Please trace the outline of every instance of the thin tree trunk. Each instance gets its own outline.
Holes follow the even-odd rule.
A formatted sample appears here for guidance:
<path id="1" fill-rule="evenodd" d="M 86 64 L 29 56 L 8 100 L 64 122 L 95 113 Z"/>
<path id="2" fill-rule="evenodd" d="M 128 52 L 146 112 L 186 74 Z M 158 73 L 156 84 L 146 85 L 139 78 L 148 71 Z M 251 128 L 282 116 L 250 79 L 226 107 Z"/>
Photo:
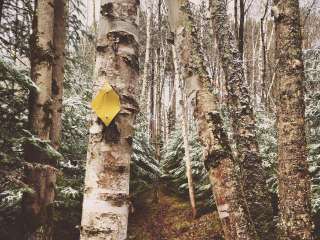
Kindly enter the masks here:
<path id="1" fill-rule="evenodd" d="M 62 120 L 62 112 L 63 90 L 64 73 L 65 55 L 66 29 L 67 7 L 66 0 L 55 0 L 54 17 L 54 31 L 53 44 L 54 54 L 52 84 L 52 124 L 50 132 L 50 139 L 52 144 L 55 149 L 59 149 L 61 142 Z"/>
<path id="2" fill-rule="evenodd" d="M 154 54 L 152 50 L 151 55 L 151 67 L 150 86 L 149 90 L 150 92 L 150 103 L 149 108 L 150 116 L 149 127 L 150 137 L 150 141 L 153 146 L 155 145 L 155 141 L 156 131 L 155 126 L 156 128 L 155 119 L 155 73 Z"/>
<path id="3" fill-rule="evenodd" d="M 153 8 L 151 3 L 147 3 L 148 5 L 147 9 L 146 30 L 146 47 L 145 56 L 144 67 L 142 83 L 142 89 L 140 97 L 140 102 L 143 102 L 144 97 L 145 98 L 147 82 L 148 82 L 148 74 L 150 67 L 150 58 L 151 38 L 151 28 L 152 14 Z"/>
<path id="4" fill-rule="evenodd" d="M 238 21 L 239 23 L 238 16 L 238 0 L 234 0 L 234 25 L 235 23 L 234 27 L 234 31 L 236 39 L 238 39 L 239 29 L 239 25 Z"/>
<path id="5" fill-rule="evenodd" d="M 266 185 L 266 173 L 262 166 L 262 161 L 259 155 L 259 150 L 255 130 L 255 119 L 248 89 L 245 83 L 243 67 L 239 50 L 237 49 L 235 39 L 231 31 L 227 16 L 226 2 L 223 0 L 210 0 L 215 26 L 215 33 L 218 44 L 219 54 L 226 78 L 226 86 L 228 94 L 228 102 L 231 112 L 232 123 L 238 155 L 237 163 L 240 169 L 241 182 L 243 185 L 244 194 L 248 205 L 250 216 L 255 226 L 259 239 L 264 239 L 266 240 L 275 239 L 275 227 L 273 221 L 273 213 L 271 205 L 271 198 Z"/>
<path id="6" fill-rule="evenodd" d="M 156 158 L 159 163 L 161 158 L 160 154 L 161 150 L 161 104 L 162 92 L 161 83 L 162 85 L 161 76 L 161 34 L 162 26 L 161 28 L 162 21 L 161 8 L 162 4 L 162 0 L 158 0 L 158 17 L 157 15 L 158 21 L 158 30 L 157 28 L 158 33 L 157 52 L 156 51 L 157 63 L 157 75 L 156 80 L 157 78 L 156 85 L 156 136 L 156 142 L 155 146 L 156 152 Z"/>
<path id="7" fill-rule="evenodd" d="M 305 114 L 304 91 L 303 83 L 305 79 L 304 72 L 304 64 L 302 58 L 302 41 L 300 25 L 300 13 L 298 0 L 275 0 L 272 10 L 275 21 L 276 45 L 276 57 L 279 61 L 276 76 L 277 81 L 279 85 L 278 91 L 277 117 L 278 141 L 278 163 L 280 226 L 281 232 L 280 239 L 286 240 L 289 239 L 309 240 L 313 239 L 312 234 L 312 228 L 310 204 L 310 176 L 308 171 L 305 128 Z"/>
<path id="8" fill-rule="evenodd" d="M 33 32 L 31 40 L 31 78 L 39 89 L 30 93 L 29 104 L 29 121 L 31 131 L 41 140 L 49 140 L 49 136 L 51 124 L 51 107 L 52 101 L 51 97 L 52 85 L 52 69 L 53 53 L 52 49 L 54 21 L 54 0 L 39 0 L 35 2 L 35 12 L 33 22 Z M 41 151 L 35 151 L 32 145 L 26 144 L 24 149 L 25 159 L 28 163 L 25 167 L 25 183 L 29 185 L 30 190 L 24 193 L 22 205 L 24 218 L 27 219 L 26 224 L 26 239 L 31 240 L 48 240 L 52 239 L 52 226 L 53 218 L 52 213 L 53 211 L 54 191 L 56 180 L 56 171 L 54 167 L 50 166 L 48 156 L 44 156 Z"/>
<path id="9" fill-rule="evenodd" d="M 263 105 L 264 103 L 266 108 L 267 106 L 267 101 L 266 97 L 267 87 L 266 83 L 267 79 L 267 64 L 266 45 L 265 32 L 264 28 L 265 20 L 269 6 L 269 0 L 267 0 L 265 7 L 264 13 L 261 19 L 260 20 L 260 37 L 261 43 L 260 41 L 261 53 L 261 71 L 260 75 L 261 81 L 261 101 Z"/>
<path id="10" fill-rule="evenodd" d="M 169 1 L 169 11 L 170 15 L 176 14 L 179 17 L 170 17 L 170 25 L 172 30 L 175 34 L 175 43 L 177 46 L 177 53 L 182 77 L 185 81 L 188 98 L 195 97 L 195 106 L 194 115 L 197 122 L 200 139 L 204 154 L 204 160 L 206 167 L 209 171 L 210 180 L 213 186 L 213 191 L 220 218 L 223 228 L 226 240 L 234 240 L 241 239 L 245 240 L 256 239 L 254 230 L 249 218 L 246 206 L 240 185 L 238 183 L 237 175 L 231 150 L 222 122 L 219 112 L 219 106 L 217 98 L 211 92 L 211 83 L 205 68 L 201 54 L 199 54 L 199 43 L 196 38 L 196 32 L 190 8 L 189 2 L 185 0 Z"/>
<path id="11" fill-rule="evenodd" d="M 92 114 L 86 171 L 83 208 L 81 227 L 81 240 L 115 239 L 120 240 L 127 239 L 127 229 L 129 209 L 129 182 L 130 162 L 132 151 L 132 140 L 134 129 L 133 125 L 138 109 L 136 97 L 139 74 L 138 55 L 138 27 L 136 23 L 138 8 L 138 1 L 134 0 L 116 1 L 101 1 L 101 12 L 97 45 L 97 55 L 94 86 L 94 94 L 108 82 L 119 95 L 121 104 L 121 110 L 108 127 L 104 125 L 95 114 Z"/>
<path id="12" fill-rule="evenodd" d="M 192 174 L 191 159 L 190 155 L 189 140 L 189 129 L 188 122 L 187 101 L 187 97 L 185 93 L 186 89 L 183 86 L 183 79 L 180 78 L 181 71 L 179 63 L 179 60 L 177 56 L 175 47 L 176 46 L 172 45 L 172 53 L 175 71 L 176 81 L 180 83 L 179 84 L 181 92 L 181 96 L 180 105 L 182 113 L 182 130 L 184 146 L 185 154 L 186 173 L 188 184 L 189 198 L 193 217 L 194 219 L 197 215 L 196 202 L 195 197 L 195 193 Z"/>
<path id="13" fill-rule="evenodd" d="M 150 116 L 149 123 L 149 133 L 150 133 L 149 137 L 149 141 L 152 146 L 156 146 L 156 116 L 155 111 L 156 107 L 155 100 L 155 85 L 156 87 L 155 80 L 155 64 L 154 59 L 155 57 L 154 50 L 152 49 L 150 58 L 151 62 L 151 72 L 150 81 L 149 96 L 150 94 L 149 109 Z M 156 180 L 153 189 L 153 200 L 154 202 L 158 202 L 159 198 L 159 191 L 157 182 Z"/>
<path id="14" fill-rule="evenodd" d="M 256 106 L 257 106 L 257 93 L 256 88 L 257 90 L 256 83 L 256 73 L 255 75 L 256 67 L 256 61 L 257 53 L 256 55 L 257 44 L 258 40 L 255 40 L 254 30 L 252 33 L 253 44 L 252 49 L 252 78 L 251 87 L 253 98 L 253 105 Z"/>
<path id="15" fill-rule="evenodd" d="M 91 0 L 93 5 L 93 23 L 95 38 L 97 35 L 97 27 L 96 12 L 96 0 Z"/>
<path id="16" fill-rule="evenodd" d="M 174 77 L 173 75 L 170 79 L 170 87 L 169 89 L 170 93 L 170 97 L 168 115 L 168 135 L 170 135 L 175 128 L 176 114 L 176 80 L 177 82 L 176 73 Z"/>
<path id="17" fill-rule="evenodd" d="M 194 219 L 197 215 L 197 214 L 194 185 L 193 181 L 192 172 L 191 160 L 189 142 L 189 132 L 187 108 L 186 100 L 184 96 L 183 97 L 183 101 L 182 99 L 180 103 L 182 114 L 182 130 L 184 146 L 185 156 L 186 174 L 188 182 L 189 196 L 192 212 L 193 217 Z"/>
<path id="18" fill-rule="evenodd" d="M 0 0 L 0 27 L 1 25 L 1 21 L 3 13 L 3 8 L 4 0 Z"/>
<path id="19" fill-rule="evenodd" d="M 238 42 L 240 55 L 243 60 L 244 50 L 244 37 L 245 17 L 245 4 L 244 0 L 239 0 L 240 2 L 240 9 L 239 7 L 240 13 L 239 25 Z"/>

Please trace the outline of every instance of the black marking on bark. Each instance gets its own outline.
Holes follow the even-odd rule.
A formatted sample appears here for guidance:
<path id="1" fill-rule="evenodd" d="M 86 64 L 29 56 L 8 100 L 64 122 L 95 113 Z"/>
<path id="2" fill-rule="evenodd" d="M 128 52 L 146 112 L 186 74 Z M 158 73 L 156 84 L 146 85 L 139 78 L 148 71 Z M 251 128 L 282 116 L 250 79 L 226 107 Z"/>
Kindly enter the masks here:
<path id="1" fill-rule="evenodd" d="M 111 194 L 105 193 L 107 194 L 101 194 L 101 198 L 106 201 L 110 202 L 113 206 L 120 207 L 124 205 L 129 203 L 130 201 L 129 195 L 120 193 L 118 194 Z"/>
<path id="2" fill-rule="evenodd" d="M 107 3 L 101 6 L 101 12 L 100 10 L 101 15 L 106 17 L 113 18 L 114 18 L 113 13 L 113 3 L 109 3 L 111 2 Z"/>
<path id="3" fill-rule="evenodd" d="M 134 55 L 130 56 L 122 56 L 123 61 L 129 66 L 133 69 L 137 71 L 138 73 L 139 71 L 139 61 L 138 56 Z"/>
<path id="4" fill-rule="evenodd" d="M 52 101 L 51 99 L 47 101 L 42 107 L 43 107 L 43 111 L 45 114 L 44 120 L 45 126 L 46 129 L 50 129 L 52 123 L 51 118 L 52 120 Z"/>
<path id="5" fill-rule="evenodd" d="M 59 93 L 60 88 L 59 87 L 56 79 L 53 79 L 52 82 L 52 94 L 54 95 L 58 95 Z"/>
<path id="6" fill-rule="evenodd" d="M 127 142 L 131 145 L 133 144 L 133 138 L 131 136 L 127 138 Z"/>
<path id="7" fill-rule="evenodd" d="M 97 52 L 102 53 L 106 53 L 107 51 L 108 46 L 99 46 L 99 44 L 96 48 Z"/>
<path id="8" fill-rule="evenodd" d="M 109 126 L 105 127 L 104 130 L 104 138 L 106 142 L 107 143 L 111 143 L 115 144 L 119 143 L 120 139 L 120 132 L 116 124 L 116 119 L 117 118 L 113 119 Z"/>
<path id="9" fill-rule="evenodd" d="M 110 234 L 114 231 L 113 230 L 109 228 L 107 229 L 98 229 L 91 227 L 81 227 L 81 232 L 85 234 L 82 234 L 88 237 L 96 236 L 101 234 L 105 236 Z"/>
<path id="10" fill-rule="evenodd" d="M 172 46 L 175 42 L 174 38 L 175 40 L 175 34 L 172 32 L 170 32 L 168 37 L 167 40 L 168 44 L 172 44 Z"/>
<path id="11" fill-rule="evenodd" d="M 109 171 L 118 173 L 122 174 L 126 172 L 128 169 L 128 167 L 126 166 L 121 166 L 121 165 L 119 166 L 107 164 L 104 166 L 104 170 L 107 171 Z"/>

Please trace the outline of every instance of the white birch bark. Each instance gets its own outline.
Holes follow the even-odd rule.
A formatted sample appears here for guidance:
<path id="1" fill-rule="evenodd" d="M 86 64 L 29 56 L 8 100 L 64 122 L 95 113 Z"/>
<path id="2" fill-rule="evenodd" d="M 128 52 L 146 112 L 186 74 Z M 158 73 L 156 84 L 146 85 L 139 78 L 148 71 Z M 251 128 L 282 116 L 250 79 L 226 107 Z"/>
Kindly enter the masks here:
<path id="1" fill-rule="evenodd" d="M 182 112 L 182 130 L 184 146 L 185 154 L 184 158 L 186 167 L 186 174 L 188 182 L 189 198 L 191 206 L 193 217 L 195 218 L 197 214 L 195 196 L 194 186 L 193 182 L 192 171 L 191 160 L 189 142 L 189 127 L 188 120 L 187 107 L 186 101 L 184 97 L 181 98 L 184 99 L 180 101 L 181 108 Z"/>
<path id="2" fill-rule="evenodd" d="M 142 83 L 142 89 L 140 97 L 140 103 L 145 97 L 147 84 L 148 78 L 148 72 L 150 68 L 150 58 L 151 38 L 151 27 L 152 15 L 152 11 L 153 7 L 152 6 L 152 2 L 147 2 L 147 15 L 146 34 L 146 47 L 145 56 L 144 67 Z"/>
<path id="3" fill-rule="evenodd" d="M 52 104 L 51 91 L 52 93 L 52 69 L 53 53 L 52 49 L 54 22 L 54 0 L 37 0 L 33 22 L 33 32 L 31 40 L 31 77 L 33 82 L 38 86 L 38 90 L 30 92 L 29 105 L 29 116 L 30 128 L 34 135 L 43 140 L 48 141 L 52 120 L 51 108 Z M 49 165 L 53 165 L 48 156 L 36 150 L 32 144 L 24 143 L 24 158 L 27 163 L 24 167 L 24 181 L 30 187 L 29 191 L 25 191 L 23 195 L 22 208 L 23 218 L 29 220 L 24 222 L 26 234 L 25 239 L 30 240 L 52 240 L 53 213 L 53 204 L 55 195 L 56 169 Z"/>
<path id="4" fill-rule="evenodd" d="M 105 127 L 95 114 L 92 114 L 87 160 L 82 220 L 81 225 L 81 240 L 123 240 L 127 238 L 127 229 L 129 209 L 129 182 L 130 162 L 132 150 L 132 140 L 134 119 L 138 111 L 138 106 L 136 100 L 136 87 L 138 83 L 139 72 L 138 63 L 138 27 L 137 23 L 138 1 L 134 0 L 102 0 L 101 5 L 101 14 L 98 29 L 97 52 L 94 86 L 94 95 L 107 81 L 120 96 L 121 110 L 109 126 Z"/>

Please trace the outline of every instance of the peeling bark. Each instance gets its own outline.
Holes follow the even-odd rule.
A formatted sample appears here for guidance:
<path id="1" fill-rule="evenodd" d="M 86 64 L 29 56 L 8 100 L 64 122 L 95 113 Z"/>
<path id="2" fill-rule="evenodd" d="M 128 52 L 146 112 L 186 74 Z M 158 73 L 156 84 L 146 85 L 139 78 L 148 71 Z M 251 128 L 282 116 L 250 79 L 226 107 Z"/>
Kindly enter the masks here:
<path id="1" fill-rule="evenodd" d="M 200 140 L 202 145 L 204 156 L 205 165 L 209 172 L 210 179 L 213 186 L 213 191 L 217 207 L 224 232 L 225 239 L 230 240 L 244 239 L 243 240 L 257 239 L 247 211 L 246 203 L 242 193 L 242 188 L 238 183 L 236 167 L 226 133 L 225 133 L 219 111 L 219 107 L 218 100 L 212 92 L 210 80 L 202 59 L 201 53 L 190 8 L 189 2 L 185 0 L 177 0 L 169 2 L 169 11 L 171 15 L 174 11 L 179 17 L 175 23 L 170 23 L 171 28 L 175 34 L 175 43 L 177 46 L 177 53 L 181 68 L 181 76 L 185 80 L 188 97 L 195 100 L 195 106 L 194 115 L 197 122 Z"/>
<path id="2" fill-rule="evenodd" d="M 62 106 L 64 73 L 65 55 L 66 28 L 67 11 L 67 7 L 66 0 L 55 0 L 54 16 L 54 35 L 53 40 L 54 58 L 53 62 L 52 83 L 52 124 L 50 132 L 50 139 L 52 144 L 55 149 L 59 148 L 61 142 L 62 120 Z"/>
<path id="3" fill-rule="evenodd" d="M 52 48 L 54 20 L 54 9 L 53 0 L 38 0 L 36 3 L 36 8 L 33 23 L 33 32 L 31 42 L 31 77 L 39 89 L 38 91 L 34 90 L 31 92 L 29 101 L 30 107 L 29 121 L 31 126 L 30 127 L 39 138 L 44 139 L 48 139 L 51 125 L 51 107 L 52 101 L 51 97 L 52 85 L 52 69 L 53 53 Z"/>
<path id="4" fill-rule="evenodd" d="M 311 219 L 310 194 L 310 176 L 308 171 L 305 128 L 305 114 L 304 91 L 303 83 L 305 79 L 304 72 L 304 66 L 302 58 L 302 41 L 300 25 L 299 0 L 274 0 L 273 13 L 275 22 L 276 44 L 276 56 L 278 63 L 276 77 L 278 84 L 278 96 L 277 113 L 278 119 L 277 123 L 278 135 L 278 168 L 279 190 L 280 228 L 281 232 L 280 239 L 285 240 L 309 240 L 313 239 L 312 233 L 313 227 Z"/>
<path id="5" fill-rule="evenodd" d="M 129 207 L 129 174 L 132 149 L 132 140 L 134 129 L 133 124 L 139 109 L 136 100 L 136 88 L 138 84 L 139 71 L 138 54 L 138 27 L 136 21 L 139 2 L 135 0 L 116 1 L 104 0 L 101 4 L 101 12 L 97 45 L 97 55 L 94 86 L 94 94 L 108 81 L 120 97 L 121 110 L 109 126 L 105 127 L 95 114 L 92 115 L 87 160 L 82 220 L 81 225 L 81 240 L 123 240 L 127 238 L 127 230 Z"/>
<path id="6" fill-rule="evenodd" d="M 246 85 L 242 57 L 236 45 L 236 40 L 232 34 L 230 25 L 227 16 L 226 2 L 223 0 L 210 0 L 215 32 L 218 45 L 219 55 L 226 78 L 226 87 L 228 95 L 228 103 L 230 107 L 235 140 L 238 154 L 237 163 L 240 169 L 240 180 L 243 185 L 244 194 L 248 205 L 250 216 L 255 226 L 259 239 L 264 239 L 266 240 L 275 239 L 275 228 L 273 220 L 273 214 L 271 204 L 271 198 L 266 185 L 266 175 L 262 166 L 262 162 L 259 153 L 255 130 L 255 119 L 248 89 Z"/>
<path id="7" fill-rule="evenodd" d="M 29 164 L 29 163 L 25 166 L 24 171 L 25 178 L 24 182 L 28 185 L 29 189 L 24 192 L 22 201 L 23 217 L 24 219 L 28 219 L 28 221 L 25 221 L 26 233 L 26 240 L 52 240 L 53 228 L 52 229 L 53 221 L 53 204 L 55 195 L 55 191 L 56 175 L 57 171 L 55 168 L 48 165 L 36 164 Z"/>
<path id="8" fill-rule="evenodd" d="M 49 136 L 52 118 L 51 105 L 52 101 L 51 97 L 52 85 L 52 62 L 53 58 L 52 51 L 53 32 L 54 22 L 54 0 L 37 0 L 35 7 L 35 13 L 33 21 L 33 33 L 31 39 L 31 80 L 38 86 L 39 90 L 34 90 L 30 93 L 29 102 L 29 121 L 31 130 L 40 140 L 49 140 Z M 26 145 L 24 150 L 26 162 L 30 162 L 25 167 L 24 183 L 28 184 L 29 188 L 23 195 L 22 207 L 24 218 L 29 220 L 25 222 L 25 229 L 26 239 L 31 240 L 52 240 L 52 217 L 54 197 L 54 191 L 56 179 L 56 171 L 54 167 L 50 166 L 52 159 L 41 151 L 34 151 L 31 145 Z"/>

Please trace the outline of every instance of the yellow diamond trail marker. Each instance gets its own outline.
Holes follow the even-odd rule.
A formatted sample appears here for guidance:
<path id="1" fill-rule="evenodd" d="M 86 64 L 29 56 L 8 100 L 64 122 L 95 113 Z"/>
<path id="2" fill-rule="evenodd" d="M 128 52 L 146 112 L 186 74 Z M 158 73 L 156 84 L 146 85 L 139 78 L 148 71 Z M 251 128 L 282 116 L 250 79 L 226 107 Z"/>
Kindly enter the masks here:
<path id="1" fill-rule="evenodd" d="M 120 100 L 118 95 L 117 94 L 109 84 L 110 83 L 106 83 L 102 89 L 100 89 L 97 95 L 93 100 L 91 104 L 92 108 L 100 119 L 103 121 L 106 126 L 108 126 L 114 118 L 120 111 Z"/>

